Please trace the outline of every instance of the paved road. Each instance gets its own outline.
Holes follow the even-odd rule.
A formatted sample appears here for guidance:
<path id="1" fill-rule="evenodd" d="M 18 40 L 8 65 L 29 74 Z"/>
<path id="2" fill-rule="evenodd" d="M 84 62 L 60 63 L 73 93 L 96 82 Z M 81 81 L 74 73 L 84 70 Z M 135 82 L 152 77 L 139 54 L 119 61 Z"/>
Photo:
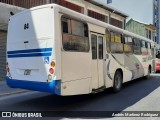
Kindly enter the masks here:
<path id="1" fill-rule="evenodd" d="M 112 93 L 112 89 L 107 89 L 103 92 L 97 94 L 73 96 L 63 97 L 58 96 L 40 92 L 29 92 L 17 94 L 6 96 L 0 97 L 0 111 L 32 111 L 138 111 L 156 111 L 160 110 L 160 75 L 154 74 L 150 79 L 146 80 L 142 79 L 138 79 L 134 81 L 124 84 L 122 90 L 118 93 Z M 118 120 L 120 119 L 118 118 L 113 117 L 108 119 L 114 119 Z M 62 117 L 57 119 L 68 119 Z M 143 118 L 144 120 L 146 119 L 150 120 L 150 118 Z M 86 117 L 79 117 L 84 119 Z M 131 118 L 136 120 L 138 118 Z M 125 118 L 120 118 L 121 119 L 123 120 Z M 101 119 L 105 119 L 107 118 L 103 118 Z M 155 119 L 157 118 L 153 118 L 151 119 Z"/>

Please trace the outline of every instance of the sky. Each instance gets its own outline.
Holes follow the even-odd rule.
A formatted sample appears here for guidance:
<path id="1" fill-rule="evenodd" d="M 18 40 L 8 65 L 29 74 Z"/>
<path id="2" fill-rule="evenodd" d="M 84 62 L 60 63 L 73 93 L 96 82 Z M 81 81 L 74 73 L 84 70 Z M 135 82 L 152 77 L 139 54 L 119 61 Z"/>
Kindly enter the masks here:
<path id="1" fill-rule="evenodd" d="M 138 21 L 149 24 L 153 24 L 153 0 L 112 0 L 112 3 L 108 4 L 108 5 L 113 7 L 129 15 L 129 19 L 128 17 L 127 21 L 131 18 L 132 18 Z M 107 0 L 95 0 L 98 1 L 103 2 L 105 5 L 107 2 Z"/>

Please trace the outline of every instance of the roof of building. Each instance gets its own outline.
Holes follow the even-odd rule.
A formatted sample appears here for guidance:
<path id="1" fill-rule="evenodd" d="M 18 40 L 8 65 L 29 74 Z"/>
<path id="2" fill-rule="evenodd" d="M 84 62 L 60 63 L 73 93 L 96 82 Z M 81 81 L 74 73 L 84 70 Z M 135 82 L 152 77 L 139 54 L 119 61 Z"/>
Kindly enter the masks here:
<path id="1" fill-rule="evenodd" d="M 120 15 L 124 17 L 128 17 L 129 15 L 115 8 L 103 3 L 99 1 L 93 0 L 85 0 L 87 1 L 98 6 L 103 8 L 109 11 Z"/>
<path id="2" fill-rule="evenodd" d="M 147 27 L 153 30 L 156 30 L 156 26 L 155 26 L 152 24 L 150 24 L 136 20 L 132 18 L 126 23 L 127 26 L 130 22 L 134 21 L 140 24 L 142 24 Z"/>

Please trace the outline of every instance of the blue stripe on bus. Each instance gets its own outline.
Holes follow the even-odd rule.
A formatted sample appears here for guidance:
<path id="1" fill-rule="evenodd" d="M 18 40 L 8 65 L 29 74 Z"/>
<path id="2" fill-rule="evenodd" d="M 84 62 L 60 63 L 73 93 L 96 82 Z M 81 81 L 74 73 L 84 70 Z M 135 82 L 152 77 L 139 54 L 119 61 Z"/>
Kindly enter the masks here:
<path id="1" fill-rule="evenodd" d="M 23 57 L 34 57 L 47 56 L 51 56 L 51 52 L 47 53 L 38 53 L 24 54 L 16 54 L 8 55 L 8 58 L 12 58 Z"/>
<path id="2" fill-rule="evenodd" d="M 8 77 L 6 77 L 6 79 L 7 85 L 13 88 L 20 88 L 29 90 L 40 91 L 54 94 L 61 95 L 61 80 L 54 80 L 51 82 L 38 82 L 34 81 L 20 80 L 11 79 Z"/>
<path id="3" fill-rule="evenodd" d="M 51 52 L 52 50 L 52 48 L 43 48 L 41 49 L 33 49 L 23 50 L 9 51 L 8 50 L 7 54 L 18 54 L 27 53 L 31 53 L 44 52 Z"/>

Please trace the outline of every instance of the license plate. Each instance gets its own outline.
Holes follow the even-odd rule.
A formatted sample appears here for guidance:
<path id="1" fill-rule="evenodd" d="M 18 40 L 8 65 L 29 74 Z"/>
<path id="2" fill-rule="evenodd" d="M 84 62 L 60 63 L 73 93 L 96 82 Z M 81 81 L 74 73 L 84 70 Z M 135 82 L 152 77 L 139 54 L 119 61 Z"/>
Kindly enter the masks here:
<path id="1" fill-rule="evenodd" d="M 24 75 L 30 75 L 31 74 L 31 70 L 27 69 L 24 71 Z"/>

